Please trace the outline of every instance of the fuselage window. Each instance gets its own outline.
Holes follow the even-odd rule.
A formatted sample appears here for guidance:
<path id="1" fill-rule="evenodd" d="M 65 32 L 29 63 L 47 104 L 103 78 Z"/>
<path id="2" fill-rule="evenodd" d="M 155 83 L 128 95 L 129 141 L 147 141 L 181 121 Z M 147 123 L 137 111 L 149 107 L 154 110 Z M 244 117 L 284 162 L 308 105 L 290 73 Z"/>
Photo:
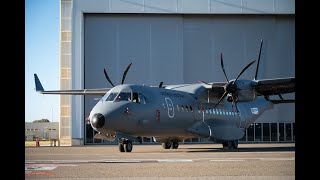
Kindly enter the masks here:
<path id="1" fill-rule="evenodd" d="M 213 114 L 215 114 L 215 109 L 212 109 Z"/>
<path id="2" fill-rule="evenodd" d="M 188 110 L 188 106 L 185 106 L 186 110 L 186 112 L 190 111 Z"/>
<path id="3" fill-rule="evenodd" d="M 192 106 L 190 106 L 190 111 L 193 112 Z"/>
<path id="4" fill-rule="evenodd" d="M 198 105 L 198 113 L 201 113 L 201 109 Z"/>
<path id="5" fill-rule="evenodd" d="M 208 107 L 204 107 L 206 108 L 206 114 L 208 114 Z"/>
<path id="6" fill-rule="evenodd" d="M 178 104 L 177 106 L 177 110 L 180 111 L 180 108 Z"/>
<path id="7" fill-rule="evenodd" d="M 222 114 L 222 110 L 220 109 L 219 109 L 219 114 L 223 115 Z"/>
<path id="8" fill-rule="evenodd" d="M 184 111 L 184 106 L 181 106 L 181 110 Z"/>

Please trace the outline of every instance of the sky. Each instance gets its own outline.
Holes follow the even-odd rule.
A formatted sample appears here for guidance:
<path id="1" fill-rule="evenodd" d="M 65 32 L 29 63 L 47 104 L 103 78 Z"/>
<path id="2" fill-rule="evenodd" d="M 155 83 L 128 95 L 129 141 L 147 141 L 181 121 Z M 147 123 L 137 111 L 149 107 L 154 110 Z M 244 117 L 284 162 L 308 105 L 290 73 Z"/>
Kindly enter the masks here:
<path id="1" fill-rule="evenodd" d="M 59 79 L 60 66 L 59 53 L 60 44 L 59 43 L 60 34 L 59 36 L 60 22 L 60 7 L 59 0 L 25 0 L 25 121 L 30 122 L 41 119 L 48 119 L 52 122 L 59 122 L 59 111 L 60 100 L 59 95 L 45 95 L 35 92 L 34 73 L 37 74 L 45 90 L 60 90 Z"/>

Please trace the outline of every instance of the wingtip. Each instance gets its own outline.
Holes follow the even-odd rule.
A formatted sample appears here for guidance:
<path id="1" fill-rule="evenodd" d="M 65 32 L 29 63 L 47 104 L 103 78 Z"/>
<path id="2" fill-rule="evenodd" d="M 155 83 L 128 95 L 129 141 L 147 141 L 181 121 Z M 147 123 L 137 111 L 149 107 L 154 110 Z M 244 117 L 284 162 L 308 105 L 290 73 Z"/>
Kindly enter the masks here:
<path id="1" fill-rule="evenodd" d="M 36 89 L 34 89 L 38 92 L 40 92 L 44 91 L 44 89 L 37 75 L 38 74 L 34 74 L 35 84 Z"/>

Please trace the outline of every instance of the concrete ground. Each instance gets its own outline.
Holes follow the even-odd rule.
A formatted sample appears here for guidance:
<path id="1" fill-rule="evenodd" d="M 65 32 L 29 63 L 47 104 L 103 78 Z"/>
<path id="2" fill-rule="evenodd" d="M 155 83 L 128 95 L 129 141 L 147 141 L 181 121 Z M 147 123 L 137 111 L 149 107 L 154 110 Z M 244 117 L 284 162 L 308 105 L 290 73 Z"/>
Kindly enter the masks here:
<path id="1" fill-rule="evenodd" d="M 243 179 L 247 180 L 260 179 L 295 179 L 295 144 L 239 144 L 239 149 L 235 150 L 223 150 L 221 144 L 181 144 L 178 149 L 171 149 L 165 150 L 159 145 L 134 145 L 132 153 L 119 153 L 117 145 L 104 145 L 73 147 L 25 147 L 25 175 L 26 179 L 43 179 L 52 178 L 67 179 L 71 178 L 88 179 L 156 179 Z"/>

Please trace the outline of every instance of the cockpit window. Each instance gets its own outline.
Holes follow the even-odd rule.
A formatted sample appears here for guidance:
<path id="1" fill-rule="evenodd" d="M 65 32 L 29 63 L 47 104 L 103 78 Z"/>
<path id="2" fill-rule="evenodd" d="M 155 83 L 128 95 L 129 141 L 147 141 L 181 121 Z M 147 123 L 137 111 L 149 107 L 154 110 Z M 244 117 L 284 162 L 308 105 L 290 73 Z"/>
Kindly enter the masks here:
<path id="1" fill-rule="evenodd" d="M 129 92 L 120 92 L 117 97 L 116 96 L 115 102 L 122 101 L 131 101 L 131 93 Z"/>
<path id="2" fill-rule="evenodd" d="M 113 101 L 117 95 L 119 93 L 117 92 L 113 92 L 113 93 L 108 94 L 110 95 L 107 94 L 105 102 L 106 101 Z"/>
<path id="3" fill-rule="evenodd" d="M 133 92 L 133 98 L 132 102 L 141 104 L 145 104 L 149 103 L 148 99 L 142 94 L 141 93 Z"/>
<path id="4" fill-rule="evenodd" d="M 149 103 L 148 99 L 143 95 L 144 94 L 139 93 L 139 97 L 140 101 L 141 104 L 145 104 Z"/>

